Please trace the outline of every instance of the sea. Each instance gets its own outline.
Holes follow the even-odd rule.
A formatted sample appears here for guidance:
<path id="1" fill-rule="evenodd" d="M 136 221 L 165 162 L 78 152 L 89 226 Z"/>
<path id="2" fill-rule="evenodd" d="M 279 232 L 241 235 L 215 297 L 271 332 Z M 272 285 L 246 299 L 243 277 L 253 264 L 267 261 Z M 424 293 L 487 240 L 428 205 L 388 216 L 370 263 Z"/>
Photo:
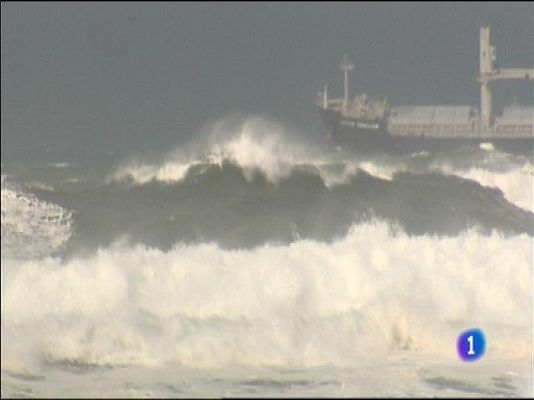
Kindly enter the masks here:
<path id="1" fill-rule="evenodd" d="M 112 153 L 101 159 L 56 158 L 1 162 L 1 397 L 319 397 L 372 396 L 403 397 L 524 397 L 533 396 L 533 308 L 534 164 L 532 154 L 509 154 L 489 144 L 434 153 L 426 151 L 403 154 L 364 154 L 309 139 L 282 123 L 261 115 L 217 120 L 191 141 L 159 153 L 139 151 L 120 157 Z M 468 329 L 481 329 L 486 339 L 485 353 L 475 361 L 466 362 L 458 355 L 457 338 Z"/>

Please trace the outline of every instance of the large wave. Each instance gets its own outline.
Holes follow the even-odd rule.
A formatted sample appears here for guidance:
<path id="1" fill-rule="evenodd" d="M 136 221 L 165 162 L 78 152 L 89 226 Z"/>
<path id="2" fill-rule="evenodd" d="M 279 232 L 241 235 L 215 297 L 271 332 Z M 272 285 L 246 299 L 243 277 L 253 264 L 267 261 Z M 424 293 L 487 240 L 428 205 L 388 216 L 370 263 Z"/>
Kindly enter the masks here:
<path id="1" fill-rule="evenodd" d="M 194 243 L 213 241 L 226 248 L 248 248 L 267 243 L 289 243 L 301 239 L 314 239 L 328 242 L 344 235 L 352 223 L 364 223 L 375 218 L 399 225 L 409 234 L 456 234 L 474 226 L 487 233 L 495 229 L 508 234 L 534 233 L 532 209 L 532 165 L 529 161 L 494 151 L 466 151 L 438 156 L 427 153 L 395 158 L 386 156 L 365 158 L 327 148 L 314 148 L 279 124 L 260 118 L 230 119 L 213 124 L 204 139 L 174 151 L 164 160 L 154 164 L 131 160 L 109 175 L 107 183 L 84 189 L 84 184 L 73 187 L 57 184 L 53 191 L 34 185 L 30 188 L 44 204 L 56 204 L 67 210 L 76 210 L 76 232 L 68 247 L 95 249 L 123 236 L 133 241 L 169 250 L 177 242 Z"/>
<path id="2" fill-rule="evenodd" d="M 389 366 L 404 358 L 414 365 L 416 359 L 444 361 L 456 365 L 455 337 L 466 328 L 480 327 L 486 334 L 489 348 L 484 359 L 497 365 L 525 364 L 531 355 L 532 299 L 532 161 L 489 150 L 440 155 L 421 153 L 396 158 L 355 156 L 336 149 L 315 149 L 280 125 L 261 118 L 216 122 L 203 142 L 181 148 L 156 161 L 141 157 L 128 160 L 109 175 L 107 182 L 68 184 L 32 182 L 22 188 L 2 181 L 1 355 L 2 371 L 24 377 L 38 365 L 66 367 L 117 366 L 262 367 L 375 366 L 379 359 Z M 70 168 L 56 167 L 70 179 L 78 179 Z"/>
<path id="3" fill-rule="evenodd" d="M 162 163 L 156 164 L 145 164 L 134 158 L 127 161 L 120 166 L 108 177 L 108 181 L 117 181 L 128 179 L 140 184 L 155 180 L 166 182 L 175 182 L 183 179 L 187 170 L 190 166 L 200 164 L 219 165 L 225 160 L 239 165 L 247 175 L 259 168 L 271 182 L 277 181 L 288 174 L 292 166 L 299 162 L 305 163 L 309 156 L 310 149 L 303 143 L 290 138 L 280 124 L 259 117 L 243 119 L 235 116 L 230 116 L 215 123 L 208 128 L 208 135 L 201 136 L 184 148 L 176 149 L 170 153 Z"/>
<path id="4" fill-rule="evenodd" d="M 301 137 L 290 133 L 288 128 L 277 122 L 261 117 L 239 118 L 232 116 L 221 120 L 209 127 L 207 136 L 201 136 L 187 146 L 173 150 L 160 162 L 144 162 L 134 156 L 119 165 L 107 178 L 107 182 L 117 182 L 126 181 L 136 184 L 143 184 L 152 181 L 175 183 L 183 181 L 189 169 L 197 165 L 211 166 L 229 163 L 240 167 L 247 179 L 252 180 L 255 173 L 259 170 L 272 184 L 288 177 L 294 168 L 306 166 L 319 173 L 327 186 L 342 184 L 360 168 L 364 167 L 369 173 L 384 178 L 389 178 L 399 165 L 378 165 L 365 158 L 355 159 L 351 155 L 312 145 Z"/>
<path id="5" fill-rule="evenodd" d="M 286 178 L 274 185 L 258 170 L 248 180 L 239 166 L 225 162 L 221 166 L 199 165 L 190 168 L 183 181 L 177 184 L 165 184 L 155 181 L 141 185 L 115 183 L 94 188 L 89 191 L 41 191 L 38 196 L 48 201 L 76 211 L 76 235 L 70 243 L 72 248 L 84 247 L 90 249 L 105 246 L 123 235 L 132 243 L 142 243 L 165 250 L 179 242 L 188 243 L 215 242 L 226 248 L 250 248 L 267 243 L 289 243 L 302 239 L 313 239 L 329 242 L 345 235 L 352 223 L 365 223 L 375 218 L 401 226 L 410 235 L 455 235 L 475 226 L 488 235 L 493 229 L 511 235 L 525 233 L 533 235 L 532 214 L 506 201 L 501 192 L 461 178 L 434 173 L 397 172 L 389 179 L 379 179 L 359 169 L 345 184 L 326 187 L 321 177 L 310 168 L 294 168 Z"/>
<path id="6" fill-rule="evenodd" d="M 497 188 L 502 191 L 506 199 L 516 205 L 526 210 L 534 212 L 534 165 L 530 163 L 526 163 L 519 167 L 514 167 L 504 171 L 493 171 L 477 167 L 471 167 L 465 170 L 453 169 L 448 166 L 441 166 L 441 172 L 453 174 L 464 178 L 473 180 L 484 186 Z"/>
<path id="7" fill-rule="evenodd" d="M 2 365 L 21 369 L 25 363 L 40 362 L 81 365 L 157 365 L 172 363 L 198 367 L 358 365 L 363 359 L 375 359 L 405 351 L 438 355 L 444 359 L 455 357 L 455 337 L 461 330 L 478 326 L 488 335 L 488 358 L 511 357 L 528 358 L 530 354 L 532 275 L 532 240 L 526 235 L 507 237 L 497 233 L 482 235 L 471 229 L 455 237 L 410 236 L 401 230 L 380 222 L 353 226 L 346 236 L 329 244 L 310 240 L 301 240 L 289 245 L 266 245 L 250 250 L 224 250 L 214 244 L 178 245 L 166 252 L 157 249 L 119 244 L 99 251 L 92 256 L 64 261 L 52 257 L 38 261 L 16 261 L 2 257 L 2 343 Z"/>
<path id="8" fill-rule="evenodd" d="M 461 157 L 452 153 L 450 159 L 434 158 L 428 153 L 418 154 L 403 158 L 387 156 L 379 157 L 358 156 L 331 148 L 319 149 L 300 137 L 289 133 L 288 127 L 261 117 L 241 118 L 232 117 L 221 120 L 210 127 L 207 139 L 203 137 L 190 145 L 173 151 L 160 162 L 146 162 L 134 157 L 124 162 L 108 175 L 107 182 L 117 182 L 126 181 L 136 184 L 143 184 L 153 181 L 168 183 L 178 183 L 184 180 L 190 168 L 200 165 L 207 166 L 221 166 L 224 162 L 238 165 L 247 179 L 251 180 L 255 171 L 259 171 L 271 182 L 276 183 L 288 177 L 293 169 L 305 167 L 320 175 L 327 187 L 349 183 L 351 178 L 360 170 L 382 179 L 391 179 L 395 173 L 405 171 L 426 173 L 431 172 L 453 175 L 476 181 L 484 186 L 500 189 L 508 201 L 528 211 L 534 211 L 533 192 L 534 166 L 531 160 L 520 157 L 513 159 L 510 155 L 493 150 L 487 151 L 460 153 Z"/>

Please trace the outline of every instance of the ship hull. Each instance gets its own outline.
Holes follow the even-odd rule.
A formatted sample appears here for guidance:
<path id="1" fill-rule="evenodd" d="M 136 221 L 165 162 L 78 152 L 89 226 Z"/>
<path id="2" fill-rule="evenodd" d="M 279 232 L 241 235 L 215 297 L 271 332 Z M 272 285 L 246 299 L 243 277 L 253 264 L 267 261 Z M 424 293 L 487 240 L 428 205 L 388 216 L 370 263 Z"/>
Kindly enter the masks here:
<path id="1" fill-rule="evenodd" d="M 386 120 L 374 121 L 342 117 L 338 112 L 319 108 L 321 118 L 327 130 L 327 137 L 335 144 L 343 148 L 347 148 L 361 152 L 410 153 L 424 151 L 438 152 L 457 149 L 464 147 L 478 147 L 482 144 L 489 143 L 496 149 L 511 153 L 522 154 L 531 154 L 534 148 L 534 137 L 510 138 L 490 138 L 482 136 L 464 137 L 433 137 L 392 135 L 387 128 Z"/>

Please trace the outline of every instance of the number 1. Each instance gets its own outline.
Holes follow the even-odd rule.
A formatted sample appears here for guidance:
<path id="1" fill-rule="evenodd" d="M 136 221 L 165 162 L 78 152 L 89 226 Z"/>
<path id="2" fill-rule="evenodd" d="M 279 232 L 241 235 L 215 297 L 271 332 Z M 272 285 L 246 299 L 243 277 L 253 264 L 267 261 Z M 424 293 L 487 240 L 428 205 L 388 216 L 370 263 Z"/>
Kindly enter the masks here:
<path id="1" fill-rule="evenodd" d="M 469 343 L 469 349 L 467 353 L 469 355 L 474 355 L 475 353 L 473 347 L 473 335 L 472 335 L 468 337 L 467 340 Z"/>

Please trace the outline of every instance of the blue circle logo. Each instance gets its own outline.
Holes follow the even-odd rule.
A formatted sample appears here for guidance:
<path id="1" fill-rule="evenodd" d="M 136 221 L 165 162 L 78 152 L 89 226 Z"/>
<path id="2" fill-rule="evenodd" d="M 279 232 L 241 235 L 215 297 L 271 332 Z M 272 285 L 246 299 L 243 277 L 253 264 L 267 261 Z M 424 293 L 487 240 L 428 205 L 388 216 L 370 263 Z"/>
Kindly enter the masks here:
<path id="1" fill-rule="evenodd" d="M 457 351 L 459 356 L 462 360 L 467 362 L 474 361 L 480 358 L 484 354 L 486 346 L 486 342 L 485 337 L 483 333 L 480 329 L 469 329 L 460 334 L 457 340 Z"/>

